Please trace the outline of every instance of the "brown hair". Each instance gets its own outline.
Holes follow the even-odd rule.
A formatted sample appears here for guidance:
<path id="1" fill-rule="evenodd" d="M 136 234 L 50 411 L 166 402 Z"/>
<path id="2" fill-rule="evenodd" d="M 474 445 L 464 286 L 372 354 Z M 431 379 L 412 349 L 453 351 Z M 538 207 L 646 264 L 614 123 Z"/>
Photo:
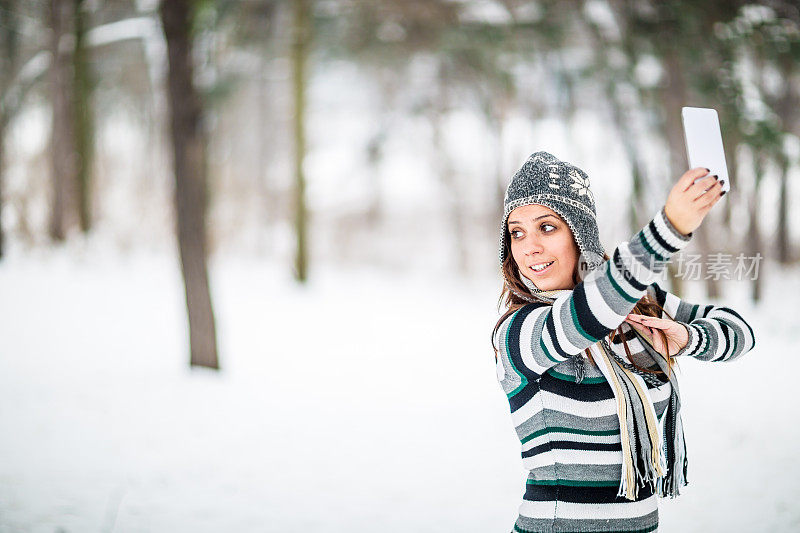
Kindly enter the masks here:
<path id="1" fill-rule="evenodd" d="M 509 283 L 516 293 L 530 294 L 530 292 L 520 279 L 519 271 L 511 253 L 509 243 L 510 235 L 506 226 L 504 238 L 504 260 L 501 268 L 505 281 L 498 303 L 498 308 L 504 305 L 507 310 L 495 325 L 492 334 L 492 346 L 495 352 L 495 359 L 497 360 L 498 350 L 494 340 L 497 331 L 504 320 L 519 309 L 530 302 L 523 299 L 509 289 Z M 669 318 L 674 319 L 647 293 L 635 305 L 632 313 L 653 317 L 660 318 L 662 312 Z M 663 374 L 662 370 L 653 370 L 640 367 L 633 361 L 630 350 L 624 335 L 622 335 L 622 323 L 621 325 L 610 333 L 609 337 L 612 342 L 618 337 L 621 339 L 623 346 L 628 357 L 637 369 L 654 374 Z M 666 336 L 661 330 L 654 329 L 655 333 L 661 336 L 662 345 L 666 347 L 666 358 L 671 372 L 674 361 L 669 351 Z M 573 284 L 580 282 L 577 264 L 572 277 Z M 592 364 L 595 364 L 590 349 L 584 350 Z M 604 260 L 610 260 L 609 256 L 603 253 Z"/>

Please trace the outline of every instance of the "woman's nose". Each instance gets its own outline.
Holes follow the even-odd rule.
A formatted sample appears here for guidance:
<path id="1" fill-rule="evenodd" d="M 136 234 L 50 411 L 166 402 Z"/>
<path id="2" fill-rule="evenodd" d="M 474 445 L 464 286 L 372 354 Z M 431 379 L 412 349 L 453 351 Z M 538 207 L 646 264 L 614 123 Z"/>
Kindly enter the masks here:
<path id="1" fill-rule="evenodd" d="M 535 253 L 540 253 L 544 250 L 541 244 L 532 240 L 527 243 L 528 245 L 524 255 L 531 255 Z"/>

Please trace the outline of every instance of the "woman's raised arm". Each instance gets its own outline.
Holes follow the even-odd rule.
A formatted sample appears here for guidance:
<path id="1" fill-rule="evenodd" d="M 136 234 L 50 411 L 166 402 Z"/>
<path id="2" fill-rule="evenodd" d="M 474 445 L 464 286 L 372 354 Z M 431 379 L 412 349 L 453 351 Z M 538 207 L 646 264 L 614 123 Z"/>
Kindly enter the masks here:
<path id="1" fill-rule="evenodd" d="M 594 270 L 569 293 L 557 298 L 552 305 L 535 303 L 527 304 L 504 320 L 497 332 L 495 343 L 499 348 L 508 371 L 514 371 L 529 380 L 536 379 L 549 368 L 590 347 L 619 326 L 665 267 L 671 256 L 688 245 L 692 234 L 683 235 L 672 225 L 662 208 L 647 225 L 634 235 L 630 241 L 620 243 L 607 261 Z"/>

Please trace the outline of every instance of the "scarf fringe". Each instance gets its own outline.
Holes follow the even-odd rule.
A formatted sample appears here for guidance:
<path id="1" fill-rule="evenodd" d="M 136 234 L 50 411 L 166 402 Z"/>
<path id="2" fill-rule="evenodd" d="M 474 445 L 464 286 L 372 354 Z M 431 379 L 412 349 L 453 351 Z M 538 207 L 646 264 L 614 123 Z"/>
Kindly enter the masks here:
<path id="1" fill-rule="evenodd" d="M 652 402 L 647 392 L 647 387 L 642 378 L 623 367 L 613 358 L 609 356 L 601 341 L 592 347 L 597 354 L 597 362 L 612 388 L 617 402 L 623 458 L 620 484 L 617 496 L 636 501 L 641 487 L 663 496 L 679 496 L 679 488 L 686 484 L 687 461 L 682 423 L 677 408 L 678 400 L 672 397 L 660 423 L 655 414 Z M 668 434 L 665 422 L 674 415 L 675 421 L 674 433 Z M 643 414 L 638 414 L 632 403 L 635 399 Z M 667 458 L 671 455 L 675 458 L 672 465 L 667 465 Z M 671 395 L 676 395 L 675 387 Z"/>
<path id="2" fill-rule="evenodd" d="M 672 467 L 663 478 L 659 478 L 657 488 L 657 493 L 662 497 L 669 497 L 672 499 L 680 495 L 680 488 L 684 486 L 688 485 L 688 458 L 686 452 L 686 446 L 682 421 L 678 413 L 676 417 L 676 426 L 674 434 L 674 440 L 672 443 L 675 454 L 675 459 Z M 664 417 L 664 421 L 672 413 L 667 412 Z M 665 434 L 664 446 L 668 445 Z M 674 408 L 672 402 L 670 402 L 670 410 Z"/>

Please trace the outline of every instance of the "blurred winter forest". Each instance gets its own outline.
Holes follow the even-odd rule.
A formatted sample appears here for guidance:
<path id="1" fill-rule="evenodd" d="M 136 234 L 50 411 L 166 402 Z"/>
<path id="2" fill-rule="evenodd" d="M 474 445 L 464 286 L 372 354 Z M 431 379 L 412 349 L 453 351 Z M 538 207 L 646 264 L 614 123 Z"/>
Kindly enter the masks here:
<path id="1" fill-rule="evenodd" d="M 199 364 L 215 365 L 206 257 L 233 251 L 270 257 L 283 262 L 301 284 L 316 263 L 365 264 L 400 270 L 433 265 L 464 276 L 494 270 L 497 229 L 505 184 L 527 155 L 561 137 L 557 155 L 587 169 L 595 187 L 605 241 L 637 230 L 663 204 L 670 184 L 688 168 L 680 120 L 680 106 L 714 107 L 719 111 L 733 190 L 695 238 L 699 252 L 760 252 L 770 261 L 787 264 L 797 261 L 797 186 L 800 151 L 800 9 L 790 0 L 708 2 L 599 0 L 524 1 L 434 0 L 211 0 L 197 1 L 1 0 L 0 253 L 16 248 L 24 251 L 97 235 L 119 248 L 168 246 L 177 235 Z M 708 296 L 719 297 L 717 279 L 705 281 Z M 752 280 L 752 299 L 759 300 L 761 275 Z M 681 278 L 674 275 L 675 292 L 681 293 Z"/>
<path id="2" fill-rule="evenodd" d="M 502 284 L 497 253 L 503 195 L 511 176 L 532 152 L 545 150 L 588 171 L 607 252 L 642 228 L 663 205 L 675 180 L 688 169 L 681 120 L 681 106 L 712 107 L 719 113 L 732 188 L 696 232 L 690 247 L 695 253 L 764 256 L 755 277 L 730 281 L 715 276 L 709 267 L 690 281 L 670 263 L 669 288 L 695 302 L 732 302 L 753 323 L 760 353 L 732 366 L 687 362 L 686 411 L 694 486 L 665 513 L 664 531 L 793 531 L 800 523 L 794 443 L 799 438 L 791 396 L 798 321 L 787 295 L 797 288 L 800 235 L 800 8 L 795 0 L 0 0 L 0 428 L 0 531 L 372 531 L 497 531 L 510 529 L 525 481 L 504 397 L 496 385 L 489 337 Z"/>

